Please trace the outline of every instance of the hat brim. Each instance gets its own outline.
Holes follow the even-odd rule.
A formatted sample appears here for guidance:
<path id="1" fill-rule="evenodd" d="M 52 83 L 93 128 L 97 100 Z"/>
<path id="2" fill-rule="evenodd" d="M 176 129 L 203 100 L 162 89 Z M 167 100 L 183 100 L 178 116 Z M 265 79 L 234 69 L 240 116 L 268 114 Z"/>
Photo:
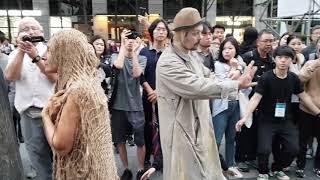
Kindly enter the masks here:
<path id="1" fill-rule="evenodd" d="M 178 27 L 173 29 L 173 31 L 178 31 L 188 29 L 199 25 L 203 23 L 203 20 L 200 20 L 200 21 L 192 25 L 182 26 Z"/>

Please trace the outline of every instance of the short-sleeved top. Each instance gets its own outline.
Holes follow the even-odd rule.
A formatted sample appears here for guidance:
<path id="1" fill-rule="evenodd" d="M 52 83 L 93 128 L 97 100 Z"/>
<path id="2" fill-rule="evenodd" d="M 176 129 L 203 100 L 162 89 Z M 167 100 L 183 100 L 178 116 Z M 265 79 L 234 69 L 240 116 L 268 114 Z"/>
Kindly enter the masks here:
<path id="1" fill-rule="evenodd" d="M 55 83 L 51 82 L 46 75 L 42 73 L 35 63 L 32 63 L 32 59 L 25 53 L 23 60 L 20 79 L 15 82 L 16 93 L 15 96 L 14 104 L 18 112 L 22 112 L 32 106 L 42 108 L 47 104 L 49 98 L 54 92 L 54 87 Z M 47 46 L 41 42 L 36 45 L 39 56 L 43 56 L 47 50 Z M 19 50 L 17 49 L 10 53 L 8 61 L 8 65 L 13 62 Z"/>
<path id="2" fill-rule="evenodd" d="M 162 53 L 162 50 L 157 52 L 154 48 L 150 47 L 145 47 L 140 51 L 140 55 L 145 56 L 147 59 L 147 61 L 144 76 L 146 81 L 148 82 L 151 87 L 151 88 L 156 89 L 156 82 L 155 84 L 156 78 L 155 74 L 157 63 L 159 58 Z"/>
<path id="3" fill-rule="evenodd" d="M 283 119 L 287 120 L 292 118 L 291 100 L 292 94 L 299 94 L 304 91 L 299 79 L 297 75 L 289 71 L 286 78 L 282 79 L 276 76 L 272 69 L 262 75 L 259 79 L 258 84 L 255 89 L 255 92 L 262 95 L 262 98 L 259 105 L 259 116 L 265 120 L 277 121 L 281 122 Z M 279 118 L 275 117 L 275 109 L 277 103 L 286 103 L 285 118 Z"/>
<path id="4" fill-rule="evenodd" d="M 133 74 L 132 67 L 133 69 L 132 59 L 126 57 L 125 56 L 123 69 L 120 70 L 118 75 L 117 78 L 118 86 L 116 95 L 114 103 L 112 107 L 113 109 L 127 111 L 143 111 L 142 99 L 141 95 L 140 86 L 140 78 L 133 78 Z M 140 66 L 144 72 L 144 70 L 146 65 L 146 57 L 144 56 L 138 56 Z M 111 58 L 113 64 L 117 58 L 118 54 L 113 54 Z"/>

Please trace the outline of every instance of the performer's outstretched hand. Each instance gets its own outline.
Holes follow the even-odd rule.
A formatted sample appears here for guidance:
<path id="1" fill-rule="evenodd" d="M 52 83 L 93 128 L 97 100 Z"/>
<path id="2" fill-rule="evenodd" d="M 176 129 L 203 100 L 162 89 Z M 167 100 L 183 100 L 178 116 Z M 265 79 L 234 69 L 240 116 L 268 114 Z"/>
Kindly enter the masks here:
<path id="1" fill-rule="evenodd" d="M 143 175 L 140 180 L 146 180 L 152 176 L 152 174 L 155 174 L 153 173 L 157 170 L 156 169 L 152 167 L 153 168 L 148 169 Z"/>
<path id="2" fill-rule="evenodd" d="M 257 67 L 256 66 L 252 66 L 254 65 L 254 61 L 251 61 L 249 65 L 246 68 L 243 74 L 238 78 L 239 84 L 239 89 L 246 89 L 246 88 L 254 86 L 254 83 L 253 85 L 252 80 L 256 71 L 257 71 Z"/>

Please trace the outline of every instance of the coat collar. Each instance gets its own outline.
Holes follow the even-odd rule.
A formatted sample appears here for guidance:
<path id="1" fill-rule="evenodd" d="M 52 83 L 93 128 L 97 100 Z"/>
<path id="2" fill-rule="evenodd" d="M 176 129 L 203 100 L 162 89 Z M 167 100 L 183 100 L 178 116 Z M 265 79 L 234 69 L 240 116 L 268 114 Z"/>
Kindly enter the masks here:
<path id="1" fill-rule="evenodd" d="M 187 54 L 184 53 L 177 48 L 172 44 L 171 46 L 170 44 L 170 46 L 174 53 L 182 59 L 182 60 L 187 61 L 191 61 L 191 58 L 189 53 Z"/>

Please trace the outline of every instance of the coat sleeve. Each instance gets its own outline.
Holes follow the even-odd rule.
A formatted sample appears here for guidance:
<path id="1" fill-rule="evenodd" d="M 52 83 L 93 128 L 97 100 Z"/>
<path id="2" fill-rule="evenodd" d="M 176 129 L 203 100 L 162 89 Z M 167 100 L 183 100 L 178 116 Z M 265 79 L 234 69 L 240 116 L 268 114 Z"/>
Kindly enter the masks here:
<path id="1" fill-rule="evenodd" d="M 310 80 L 311 77 L 317 68 L 320 68 L 320 60 L 310 60 L 308 61 L 307 61 L 300 71 L 299 75 L 299 79 L 300 79 L 302 83 L 305 83 Z"/>
<path id="2" fill-rule="evenodd" d="M 203 77 L 199 76 L 186 67 L 182 60 L 177 57 L 167 55 L 160 58 L 157 65 L 157 78 L 171 90 L 175 93 L 183 98 L 188 99 L 210 99 L 214 98 L 225 99 L 234 99 L 237 97 L 238 89 L 238 81 L 222 81 L 217 79 L 212 76 L 208 77 Z"/>

